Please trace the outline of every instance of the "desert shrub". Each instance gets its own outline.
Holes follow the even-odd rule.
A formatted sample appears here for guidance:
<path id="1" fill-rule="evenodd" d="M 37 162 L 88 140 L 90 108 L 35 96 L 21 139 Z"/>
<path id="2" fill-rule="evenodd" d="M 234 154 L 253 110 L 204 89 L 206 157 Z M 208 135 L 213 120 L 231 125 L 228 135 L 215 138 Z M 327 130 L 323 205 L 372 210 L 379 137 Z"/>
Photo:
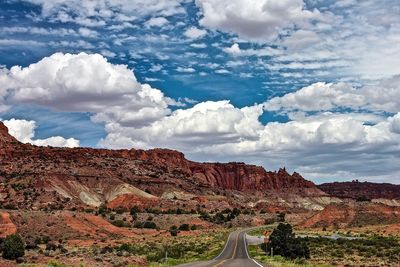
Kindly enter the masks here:
<path id="1" fill-rule="evenodd" d="M 105 215 L 109 211 L 105 204 L 101 204 L 98 208 L 98 214 L 103 215 Z"/>
<path id="2" fill-rule="evenodd" d="M 277 221 L 280 222 L 285 222 L 285 218 L 286 214 L 283 212 L 277 212 L 276 217 L 277 217 Z"/>
<path id="3" fill-rule="evenodd" d="M 179 232 L 178 228 L 176 226 L 172 226 L 169 230 L 169 231 L 172 237 L 173 236 L 177 236 Z"/>
<path id="4" fill-rule="evenodd" d="M 263 244 L 262 248 L 266 251 L 267 254 L 271 254 L 271 252 L 275 255 L 280 255 L 286 258 L 292 259 L 301 258 L 310 258 L 310 251 L 306 243 L 300 238 L 296 238 L 291 225 L 287 224 L 280 223 L 273 231 L 269 238 L 269 242 L 265 245 Z"/>
<path id="5" fill-rule="evenodd" d="M 124 243 L 122 244 L 121 244 L 119 248 L 116 250 L 121 251 L 125 251 L 130 252 L 131 250 L 131 245 L 127 244 L 128 243 Z"/>
<path id="6" fill-rule="evenodd" d="M 47 236 L 43 236 L 42 239 L 42 243 L 45 244 L 46 244 L 51 240 L 49 236 L 45 235 Z"/>
<path id="7" fill-rule="evenodd" d="M 117 214 L 122 214 L 127 211 L 125 208 L 118 208 L 115 210 Z"/>
<path id="8" fill-rule="evenodd" d="M 155 223 L 151 221 L 147 221 L 143 223 L 143 228 L 154 229 L 158 228 L 157 227 L 156 223 Z"/>
<path id="9" fill-rule="evenodd" d="M 213 222 L 217 224 L 221 224 L 225 222 L 225 215 L 224 217 L 223 213 L 218 212 L 214 215 L 213 220 Z"/>
<path id="10" fill-rule="evenodd" d="M 130 227 L 130 223 L 127 222 L 122 220 L 116 220 L 111 222 L 114 226 L 121 227 Z"/>
<path id="11" fill-rule="evenodd" d="M 143 222 L 138 221 L 136 222 L 135 222 L 133 227 L 136 228 L 143 228 Z"/>
<path id="12" fill-rule="evenodd" d="M 190 230 L 196 230 L 197 229 L 197 225 L 192 225 L 190 228 Z"/>
<path id="13" fill-rule="evenodd" d="M 130 210 L 130 214 L 133 215 L 138 213 L 139 212 L 139 208 L 136 206 L 132 207 Z"/>
<path id="14" fill-rule="evenodd" d="M 17 209 L 16 205 L 11 203 L 6 203 L 8 204 L 4 204 L 3 207 L 4 209 L 9 210 L 15 210 Z"/>
<path id="15" fill-rule="evenodd" d="M 179 226 L 179 230 L 184 231 L 189 231 L 190 229 L 189 224 L 182 224 Z"/>
<path id="16" fill-rule="evenodd" d="M 200 212 L 200 219 L 208 221 L 212 220 L 211 219 L 211 218 L 210 214 L 204 211 L 200 211 L 199 214 Z"/>
<path id="17" fill-rule="evenodd" d="M 13 260 L 18 258 L 24 256 L 25 252 L 25 245 L 20 235 L 17 234 L 13 234 L 8 236 L 4 239 L 3 246 L 3 252 L 2 254 L 3 258 Z"/>
<path id="18" fill-rule="evenodd" d="M 275 219 L 271 218 L 268 218 L 264 220 L 264 225 L 267 225 L 275 223 Z"/>
<path id="19" fill-rule="evenodd" d="M 365 196 L 358 196 L 356 199 L 357 202 L 371 202 L 371 199 Z"/>

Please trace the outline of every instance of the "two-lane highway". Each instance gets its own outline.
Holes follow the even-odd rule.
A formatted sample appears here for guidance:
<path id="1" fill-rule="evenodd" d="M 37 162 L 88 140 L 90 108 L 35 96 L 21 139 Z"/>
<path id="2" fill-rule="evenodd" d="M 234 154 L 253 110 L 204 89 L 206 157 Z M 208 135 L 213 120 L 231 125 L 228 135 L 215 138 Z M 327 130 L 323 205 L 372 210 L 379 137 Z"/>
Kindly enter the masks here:
<path id="1" fill-rule="evenodd" d="M 239 230 L 231 233 L 229 236 L 225 246 L 223 250 L 217 257 L 210 261 L 202 262 L 198 262 L 181 265 L 178 267 L 263 267 L 263 266 L 250 258 L 247 250 L 246 237 L 246 233 L 249 229 L 244 230 Z"/>

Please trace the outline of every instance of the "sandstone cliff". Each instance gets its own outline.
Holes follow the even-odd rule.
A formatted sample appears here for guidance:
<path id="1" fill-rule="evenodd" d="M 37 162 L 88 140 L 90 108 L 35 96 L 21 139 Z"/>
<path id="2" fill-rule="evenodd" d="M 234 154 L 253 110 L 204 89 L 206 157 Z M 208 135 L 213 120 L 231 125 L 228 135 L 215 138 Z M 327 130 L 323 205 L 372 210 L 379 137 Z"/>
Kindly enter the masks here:
<path id="1" fill-rule="evenodd" d="M 261 167 L 239 163 L 199 163 L 187 160 L 181 152 L 166 149 L 138 150 L 114 150 L 83 148 L 65 148 L 37 147 L 32 145 L 19 143 L 9 135 L 6 127 L 0 122 L 0 202 L 4 203 L 12 199 L 22 201 L 17 203 L 18 207 L 29 208 L 35 208 L 44 203 L 48 205 L 72 205 L 78 202 L 82 202 L 87 205 L 97 206 L 107 202 L 119 203 L 129 199 L 134 199 L 135 203 L 142 201 L 152 203 L 158 199 L 163 193 L 170 191 L 180 191 L 197 195 L 221 193 L 225 190 L 262 194 L 268 193 L 281 194 L 297 194 L 301 196 L 321 196 L 326 195 L 311 182 L 306 180 L 298 173 L 288 174 L 285 169 L 270 173 Z"/>

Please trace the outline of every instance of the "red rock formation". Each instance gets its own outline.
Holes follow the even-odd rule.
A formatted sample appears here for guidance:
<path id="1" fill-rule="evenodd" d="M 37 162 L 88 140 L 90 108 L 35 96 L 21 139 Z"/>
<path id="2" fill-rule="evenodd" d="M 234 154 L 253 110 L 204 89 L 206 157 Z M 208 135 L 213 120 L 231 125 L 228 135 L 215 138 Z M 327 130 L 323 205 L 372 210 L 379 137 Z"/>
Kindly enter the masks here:
<path id="1" fill-rule="evenodd" d="M 301 223 L 301 226 L 306 228 L 313 227 L 337 227 L 341 228 L 383 224 L 389 224 L 400 223 L 400 207 L 393 207 L 377 203 L 363 202 L 361 203 L 353 201 L 348 203 L 332 204 L 328 205 L 325 209 L 312 216 Z"/>
<path id="2" fill-rule="evenodd" d="M 9 235 L 14 234 L 17 232 L 17 228 L 10 218 L 10 214 L 5 212 L 0 212 L 0 238 L 3 238 Z"/>
<path id="3" fill-rule="evenodd" d="M 283 168 L 276 172 L 268 172 L 263 168 L 258 166 L 241 163 L 196 163 L 192 162 L 190 168 L 192 175 L 204 184 L 213 187 L 218 187 L 226 189 L 257 191 L 266 191 L 270 190 L 282 192 L 305 192 L 309 189 L 310 194 L 312 191 L 317 194 L 324 195 L 318 190 L 317 190 L 312 182 L 306 180 L 296 172 L 291 175 Z"/>
<path id="4" fill-rule="evenodd" d="M 400 185 L 396 185 L 388 183 L 379 183 L 363 182 L 353 181 L 351 182 L 341 182 L 327 183 L 319 185 L 318 184 L 318 188 L 330 195 L 341 198 L 351 198 L 355 199 L 359 198 L 364 197 L 371 199 L 376 199 L 380 198 L 387 199 L 400 199 Z"/>
<path id="5" fill-rule="evenodd" d="M 37 147 L 32 145 L 19 143 L 9 135 L 6 127 L 0 122 L 0 181 L 17 184 L 12 191 L 0 187 L 0 192 L 6 190 L 7 197 L 17 199 L 22 197 L 22 189 L 26 197 L 17 203 L 27 208 L 32 208 L 33 203 L 52 203 L 55 197 L 61 195 L 63 205 L 69 205 L 77 201 L 97 205 L 96 203 L 107 201 L 109 192 L 119 195 L 126 194 L 125 189 L 115 193 L 111 187 L 126 188 L 127 185 L 149 191 L 152 195 L 160 196 L 167 190 L 179 190 L 201 195 L 204 189 L 211 191 L 218 189 L 258 192 L 264 193 L 269 192 L 285 194 L 292 193 L 309 196 L 314 195 L 326 195 L 311 182 L 306 180 L 298 173 L 288 174 L 285 169 L 281 169 L 277 172 L 268 172 L 262 167 L 240 163 L 198 163 L 187 160 L 181 152 L 166 149 L 138 150 L 114 150 L 83 148 L 65 148 Z M 52 194 L 39 194 L 37 190 L 54 192 Z M 141 192 L 136 193 L 128 192 L 129 195 L 141 196 Z"/>

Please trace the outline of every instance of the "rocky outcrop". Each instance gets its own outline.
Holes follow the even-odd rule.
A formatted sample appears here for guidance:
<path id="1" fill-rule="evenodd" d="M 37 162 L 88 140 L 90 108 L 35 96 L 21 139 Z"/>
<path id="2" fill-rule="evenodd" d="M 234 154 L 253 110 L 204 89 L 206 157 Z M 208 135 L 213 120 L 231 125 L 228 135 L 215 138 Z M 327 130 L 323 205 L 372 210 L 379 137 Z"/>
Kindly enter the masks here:
<path id="1" fill-rule="evenodd" d="M 78 203 L 83 203 L 87 205 L 96 206 L 106 202 L 119 203 L 130 200 L 134 201 L 147 200 L 151 204 L 166 192 L 179 191 L 197 195 L 220 193 L 219 190 L 234 190 L 242 192 L 248 192 L 251 197 L 253 193 L 296 194 L 303 196 L 322 196 L 326 195 L 311 182 L 306 180 L 298 173 L 289 174 L 284 168 L 276 172 L 268 172 L 262 167 L 240 163 L 199 163 L 187 160 L 182 152 L 164 149 L 138 150 L 134 149 L 126 150 L 114 150 L 83 148 L 66 148 L 38 147 L 27 144 L 21 144 L 9 135 L 6 127 L 0 122 L 0 190 L 3 203 L 13 199 L 17 204 L 19 208 L 35 209 L 40 204 L 69 206 Z"/>
<path id="2" fill-rule="evenodd" d="M 0 238 L 3 238 L 9 235 L 14 234 L 17 232 L 17 228 L 10 218 L 10 214 L 6 212 L 0 212 Z"/>
<path id="3" fill-rule="evenodd" d="M 365 202 L 357 202 L 354 201 L 350 202 L 336 204 L 331 204 L 327 206 L 321 211 L 302 222 L 300 226 L 307 228 L 312 227 L 342 228 L 351 227 L 355 227 L 371 225 L 385 225 L 397 223 L 400 223 L 400 207 L 393 207 L 377 203 Z"/>
<path id="4" fill-rule="evenodd" d="M 400 199 L 400 185 L 398 185 L 387 183 L 379 183 L 363 182 L 354 181 L 350 182 L 341 182 L 327 183 L 319 185 L 318 186 L 319 189 L 332 196 L 343 198 L 350 198 L 355 199 L 359 198 L 378 199 Z"/>
<path id="5" fill-rule="evenodd" d="M 226 189 L 230 189 L 244 191 L 264 191 L 291 192 L 308 195 L 311 194 L 324 195 L 321 191 L 317 189 L 313 183 L 304 179 L 301 175 L 295 172 L 291 175 L 283 168 L 276 172 L 268 172 L 263 168 L 258 166 L 241 163 L 191 163 L 190 166 L 191 174 L 199 181 L 203 184 L 213 187 L 218 187 Z"/>

